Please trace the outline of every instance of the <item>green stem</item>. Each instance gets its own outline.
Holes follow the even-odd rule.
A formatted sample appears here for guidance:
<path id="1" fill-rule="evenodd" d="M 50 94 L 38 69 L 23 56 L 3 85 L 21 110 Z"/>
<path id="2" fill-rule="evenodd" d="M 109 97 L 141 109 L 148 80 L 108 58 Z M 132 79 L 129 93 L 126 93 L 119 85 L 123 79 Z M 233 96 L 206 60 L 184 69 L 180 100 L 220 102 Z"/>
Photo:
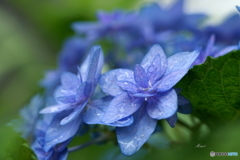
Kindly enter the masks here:
<path id="1" fill-rule="evenodd" d="M 103 134 L 105 135 L 96 138 L 90 141 L 83 144 L 82 144 L 75 146 L 69 148 L 68 151 L 71 152 L 72 152 L 82 149 L 91 145 L 94 144 L 106 141 L 107 140 L 113 138 L 108 134 Z"/>

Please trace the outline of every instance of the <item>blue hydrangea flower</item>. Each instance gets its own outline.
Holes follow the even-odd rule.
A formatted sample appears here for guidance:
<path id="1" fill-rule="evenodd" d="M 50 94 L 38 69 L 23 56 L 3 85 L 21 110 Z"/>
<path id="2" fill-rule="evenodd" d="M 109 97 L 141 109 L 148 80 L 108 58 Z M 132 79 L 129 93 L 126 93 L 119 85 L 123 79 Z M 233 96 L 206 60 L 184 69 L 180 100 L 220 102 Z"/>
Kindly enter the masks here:
<path id="1" fill-rule="evenodd" d="M 187 73 L 190 67 L 197 57 L 199 53 L 196 51 L 190 53 L 186 52 L 178 53 L 168 58 L 166 56 L 162 49 L 159 45 L 154 45 L 149 52 L 144 58 L 141 63 L 136 65 L 134 71 L 126 69 L 118 69 L 112 70 L 102 75 L 99 82 L 102 89 L 105 93 L 114 97 L 107 108 L 102 118 L 102 122 L 106 124 L 113 123 L 128 117 L 133 116 L 134 122 L 130 125 L 126 127 L 117 127 L 116 132 L 119 144 L 124 155 L 131 155 L 140 149 L 154 130 L 156 126 L 157 120 L 169 118 L 175 114 L 178 108 L 177 95 L 175 91 L 172 87 Z"/>
<path id="2" fill-rule="evenodd" d="M 41 110 L 41 113 L 58 113 L 63 111 L 72 109 L 72 112 L 61 121 L 61 125 L 67 124 L 76 118 L 84 108 L 88 101 L 91 97 L 92 96 L 96 86 L 101 70 L 103 63 L 103 55 L 101 51 L 100 47 L 94 47 L 91 53 L 86 59 L 83 63 L 83 64 L 79 69 L 78 75 L 68 72 L 63 73 L 61 77 L 61 86 L 57 88 L 56 93 L 55 91 L 55 96 L 58 103 L 57 105 L 51 106 Z"/>

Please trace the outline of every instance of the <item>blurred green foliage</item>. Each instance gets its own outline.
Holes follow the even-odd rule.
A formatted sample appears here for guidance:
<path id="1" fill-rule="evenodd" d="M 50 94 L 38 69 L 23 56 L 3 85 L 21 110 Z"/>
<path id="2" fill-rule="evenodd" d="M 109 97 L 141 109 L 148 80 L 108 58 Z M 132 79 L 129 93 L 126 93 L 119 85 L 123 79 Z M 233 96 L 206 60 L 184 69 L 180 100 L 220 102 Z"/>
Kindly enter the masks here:
<path id="1" fill-rule="evenodd" d="M 37 159 L 34 153 L 31 149 L 26 140 L 22 138 L 19 134 L 15 133 L 10 127 L 0 127 L 0 136 L 3 137 L 0 144 L 0 159 L 5 160 L 37 160 Z"/>

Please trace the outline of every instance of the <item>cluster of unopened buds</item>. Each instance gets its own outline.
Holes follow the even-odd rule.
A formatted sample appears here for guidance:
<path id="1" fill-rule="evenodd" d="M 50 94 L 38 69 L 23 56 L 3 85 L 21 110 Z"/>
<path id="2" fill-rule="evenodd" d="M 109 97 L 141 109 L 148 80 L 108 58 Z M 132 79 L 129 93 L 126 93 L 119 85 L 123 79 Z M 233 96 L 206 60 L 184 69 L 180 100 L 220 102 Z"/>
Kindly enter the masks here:
<path id="1" fill-rule="evenodd" d="M 95 126 L 108 126 L 103 131 L 99 128 L 97 140 L 107 140 L 115 133 L 122 153 L 129 156 L 134 154 L 146 143 L 148 139 L 156 130 L 159 120 L 166 120 L 172 128 L 177 121 L 177 112 L 185 114 L 191 113 L 191 106 L 188 100 L 179 94 L 181 89 L 174 87 L 188 72 L 195 65 L 203 64 L 208 56 L 215 58 L 224 55 L 230 51 L 239 49 L 238 43 L 240 35 L 240 19 L 237 14 L 230 17 L 220 25 L 199 27 L 206 18 L 206 14 L 186 14 L 183 10 L 183 0 L 179 0 L 169 8 L 163 8 L 155 3 L 143 7 L 138 11 L 133 12 L 115 11 L 111 13 L 101 12 L 97 14 L 98 18 L 97 22 L 79 22 L 73 23 L 72 27 L 76 34 L 65 42 L 60 55 L 57 69 L 47 71 L 45 78 L 41 81 L 41 85 L 45 90 L 44 94 L 35 96 L 29 105 L 21 110 L 21 115 L 25 122 L 22 129 L 24 138 L 29 136 L 33 137 L 32 148 L 39 159 L 44 160 L 56 159 L 65 160 L 69 152 L 82 147 L 68 148 L 68 145 L 75 136 L 80 136 L 88 132 Z"/>

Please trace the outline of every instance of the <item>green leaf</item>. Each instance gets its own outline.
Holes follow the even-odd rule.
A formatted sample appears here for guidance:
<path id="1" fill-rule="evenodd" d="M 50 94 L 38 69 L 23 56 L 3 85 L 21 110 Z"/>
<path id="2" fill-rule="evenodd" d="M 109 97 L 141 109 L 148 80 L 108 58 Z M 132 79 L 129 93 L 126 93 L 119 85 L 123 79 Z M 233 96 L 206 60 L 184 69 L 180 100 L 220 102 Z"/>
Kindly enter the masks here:
<path id="1" fill-rule="evenodd" d="M 211 127 L 219 126 L 217 125 L 220 124 L 236 121 L 240 116 L 240 51 L 233 51 L 224 56 L 218 58 L 214 58 L 208 57 L 205 63 L 201 65 L 195 66 L 188 73 L 176 86 L 178 88 L 182 88 L 182 95 L 189 99 L 193 107 L 193 114 L 197 116 Z"/>
<path id="2" fill-rule="evenodd" d="M 0 148 L 0 159 L 9 160 L 37 160 L 37 159 L 34 153 L 29 146 L 25 139 L 24 139 L 18 134 L 13 131 L 8 127 L 0 127 L 0 135 L 1 139 Z"/>

